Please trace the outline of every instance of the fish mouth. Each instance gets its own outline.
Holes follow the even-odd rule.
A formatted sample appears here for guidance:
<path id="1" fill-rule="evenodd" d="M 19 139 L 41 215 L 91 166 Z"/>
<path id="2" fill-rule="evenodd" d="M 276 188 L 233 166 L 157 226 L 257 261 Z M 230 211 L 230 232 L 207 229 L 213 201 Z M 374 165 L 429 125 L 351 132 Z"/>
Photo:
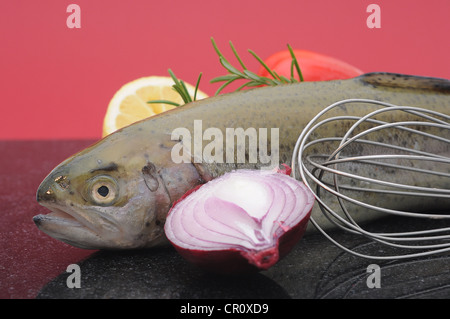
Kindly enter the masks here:
<path id="1" fill-rule="evenodd" d="M 99 249 L 104 248 L 105 242 L 98 234 L 75 218 L 74 216 L 60 208 L 46 203 L 41 203 L 41 205 L 51 210 L 51 212 L 47 214 L 40 214 L 33 217 L 33 221 L 39 229 L 48 235 L 54 238 L 76 247 L 86 249 Z"/>
<path id="2" fill-rule="evenodd" d="M 48 208 L 52 211 L 47 214 L 40 214 L 33 217 L 33 220 L 38 228 L 40 228 L 46 223 L 54 223 L 59 225 L 63 225 L 69 227 L 86 227 L 82 224 L 75 218 L 71 215 L 58 208 Z"/>

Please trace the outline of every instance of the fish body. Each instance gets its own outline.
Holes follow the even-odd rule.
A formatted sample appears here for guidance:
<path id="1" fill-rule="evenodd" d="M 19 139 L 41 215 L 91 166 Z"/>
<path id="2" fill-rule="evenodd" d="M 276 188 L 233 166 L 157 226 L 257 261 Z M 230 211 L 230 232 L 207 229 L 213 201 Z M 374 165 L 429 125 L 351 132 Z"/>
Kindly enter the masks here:
<path id="1" fill-rule="evenodd" d="M 447 114 L 450 109 L 450 80 L 382 73 L 371 73 L 353 79 L 322 82 L 308 82 L 255 89 L 221 95 L 194 102 L 136 123 L 117 131 L 69 158 L 56 167 L 43 181 L 37 190 L 37 202 L 51 210 L 51 214 L 34 216 L 34 221 L 39 228 L 50 236 L 75 246 L 90 249 L 123 249 L 153 247 L 167 243 L 164 233 L 164 222 L 172 204 L 189 190 L 229 171 L 242 168 L 269 169 L 282 163 L 290 164 L 294 146 L 302 130 L 316 114 L 332 103 L 349 98 L 373 99 L 400 105 L 419 106 Z M 242 129 L 255 128 L 247 132 L 244 149 L 236 136 L 227 141 L 227 129 Z M 260 140 L 264 136 L 266 144 L 252 144 L 250 134 L 256 131 Z M 367 114 L 366 106 L 352 110 L 352 115 L 359 116 Z M 342 136 L 345 127 L 335 126 L 336 135 Z M 423 142 L 421 146 L 432 151 L 434 146 Z"/>

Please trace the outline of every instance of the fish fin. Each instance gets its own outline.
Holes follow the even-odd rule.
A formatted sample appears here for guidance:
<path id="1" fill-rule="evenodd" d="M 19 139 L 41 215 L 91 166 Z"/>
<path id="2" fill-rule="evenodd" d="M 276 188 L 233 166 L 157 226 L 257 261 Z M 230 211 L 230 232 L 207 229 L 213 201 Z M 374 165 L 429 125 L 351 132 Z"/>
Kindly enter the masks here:
<path id="1" fill-rule="evenodd" d="M 372 86 L 378 87 L 382 86 L 392 88 L 414 89 L 418 89 L 436 91 L 444 93 L 450 93 L 450 80 L 442 78 L 427 77 L 392 73 L 378 72 L 370 73 L 364 74 L 355 78 L 361 81 L 365 84 L 374 85 Z"/>
<path id="2" fill-rule="evenodd" d="M 193 160 L 192 163 L 203 182 L 208 182 L 215 178 L 210 174 L 207 168 L 203 165 L 199 163 L 195 163 Z"/>

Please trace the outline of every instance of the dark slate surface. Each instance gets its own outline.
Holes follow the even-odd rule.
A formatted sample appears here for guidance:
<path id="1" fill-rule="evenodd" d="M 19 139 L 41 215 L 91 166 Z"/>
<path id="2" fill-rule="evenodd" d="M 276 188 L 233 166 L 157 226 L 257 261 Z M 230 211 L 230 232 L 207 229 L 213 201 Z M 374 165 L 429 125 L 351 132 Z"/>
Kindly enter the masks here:
<path id="1" fill-rule="evenodd" d="M 38 298 L 194 298 L 384 298 L 450 298 L 450 255 L 436 255 L 422 258 L 388 261 L 376 261 L 359 258 L 349 254 L 336 247 L 320 234 L 306 236 L 287 257 L 267 271 L 248 275 L 234 276 L 226 276 L 211 274 L 190 265 L 171 248 L 148 251 L 111 252 L 98 252 L 79 263 L 81 270 L 81 289 L 68 289 L 66 283 L 69 273 L 64 272 L 45 286 L 38 294 Z M 337 239 L 360 252 L 383 253 L 377 245 L 340 233 L 335 233 Z M 381 278 L 381 288 L 368 288 L 367 283 L 368 275 L 367 266 L 374 263 L 380 266 Z M 379 224 L 396 223 L 395 219 L 383 221 Z"/>
<path id="2" fill-rule="evenodd" d="M 298 243 L 290 254 L 268 271 L 240 276 L 222 276 L 208 273 L 189 264 L 171 248 L 120 252 L 80 250 L 59 242 L 38 231 L 31 219 L 33 215 L 47 211 L 35 202 L 35 191 L 40 182 L 53 167 L 66 157 L 90 144 L 92 141 L 36 141 L 32 142 L 0 142 L 0 150 L 5 156 L 1 157 L 0 183 L 1 245 L 5 248 L 0 251 L 0 298 L 151 298 L 155 299 L 182 298 L 261 298 L 265 299 L 280 298 L 450 298 L 450 254 L 445 254 L 405 260 L 383 261 L 368 260 L 353 256 L 336 247 L 320 234 L 309 234 Z M 356 251 L 379 255 L 396 252 L 358 237 L 336 231 L 334 238 Z M 391 218 L 375 222 L 369 226 L 380 231 L 405 230 L 423 226 L 423 221 Z M 81 270 L 81 288 L 68 288 L 66 282 L 70 274 L 64 271 L 69 264 L 78 264 Z M 381 268 L 381 288 L 368 288 L 366 282 L 369 275 L 367 266 L 374 263 Z M 426 227 L 450 227 L 450 222 L 435 221 Z"/>

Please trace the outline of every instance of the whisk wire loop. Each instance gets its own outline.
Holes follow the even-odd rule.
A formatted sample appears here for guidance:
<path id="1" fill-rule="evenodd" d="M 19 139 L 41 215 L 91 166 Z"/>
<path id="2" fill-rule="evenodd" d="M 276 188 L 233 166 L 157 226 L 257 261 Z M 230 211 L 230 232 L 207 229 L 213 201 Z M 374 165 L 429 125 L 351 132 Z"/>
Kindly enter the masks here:
<path id="1" fill-rule="evenodd" d="M 292 173 L 294 178 L 301 178 L 307 187 L 314 193 L 323 217 L 320 223 L 312 216 L 311 223 L 334 244 L 348 252 L 361 257 L 373 259 L 393 259 L 423 256 L 450 251 L 450 227 L 404 231 L 380 232 L 367 230 L 358 221 L 362 215 L 395 215 L 405 217 L 438 220 L 450 220 L 450 214 L 441 212 L 431 213 L 426 211 L 427 203 L 442 204 L 442 210 L 450 209 L 450 115 L 419 107 L 399 106 L 385 102 L 366 99 L 349 99 L 337 102 L 327 107 L 313 118 L 301 133 L 294 148 L 292 163 Z M 371 240 L 376 244 L 393 247 L 401 252 L 388 255 L 377 255 L 358 252 L 348 248 L 334 240 L 323 225 L 323 220 L 354 235 L 362 236 Z M 350 115 L 335 115 L 336 112 L 347 112 L 350 107 L 356 105 L 367 105 L 368 112 L 364 114 Z M 343 136 L 328 136 L 338 124 L 348 127 Z M 430 149 L 439 150 L 431 153 Z M 374 106 L 378 109 L 370 111 Z"/>

